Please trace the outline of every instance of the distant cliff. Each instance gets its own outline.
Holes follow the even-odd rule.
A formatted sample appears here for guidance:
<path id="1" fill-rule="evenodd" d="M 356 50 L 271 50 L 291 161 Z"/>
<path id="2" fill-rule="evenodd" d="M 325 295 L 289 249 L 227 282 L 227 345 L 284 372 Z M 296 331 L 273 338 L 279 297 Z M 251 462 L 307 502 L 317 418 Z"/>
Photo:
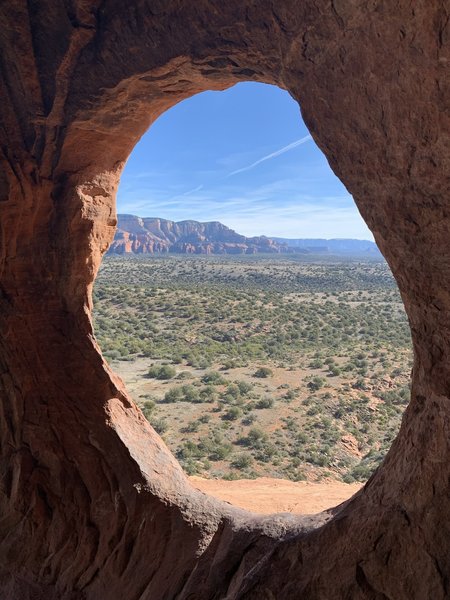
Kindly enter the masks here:
<path id="1" fill-rule="evenodd" d="M 277 242 L 264 236 L 253 237 L 249 238 L 239 234 L 219 222 L 208 222 L 204 223 L 191 220 L 176 222 L 158 218 L 141 218 L 136 215 L 118 215 L 118 225 L 114 240 L 109 250 L 110 253 L 123 254 L 127 253 L 142 254 L 165 253 L 198 254 L 245 254 L 293 252 L 286 244 Z"/>
<path id="2" fill-rule="evenodd" d="M 159 218 L 143 218 L 133 215 L 119 214 L 116 234 L 108 253 L 123 254 L 143 254 L 166 253 L 193 254 L 242 254 L 275 253 L 330 254 L 381 255 L 375 243 L 367 240 L 343 239 L 303 239 L 269 238 L 264 236 L 248 237 L 241 235 L 219 222 L 201 222 L 190 220 L 176 222 Z"/>

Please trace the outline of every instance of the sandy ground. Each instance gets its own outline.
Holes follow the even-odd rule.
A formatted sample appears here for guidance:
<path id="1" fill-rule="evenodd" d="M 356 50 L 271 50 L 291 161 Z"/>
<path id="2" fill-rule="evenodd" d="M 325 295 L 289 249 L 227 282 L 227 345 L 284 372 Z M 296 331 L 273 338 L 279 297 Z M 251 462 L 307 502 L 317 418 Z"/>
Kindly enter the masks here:
<path id="1" fill-rule="evenodd" d="M 287 480 L 275 479 L 263 477 L 251 480 L 245 479 L 232 481 L 207 479 L 193 476 L 189 480 L 195 487 L 204 492 L 245 509 L 260 513 L 288 512 L 298 514 L 312 514 L 335 506 L 348 499 L 362 487 L 360 483 L 348 484 L 335 481 L 319 483 L 301 482 L 292 482 Z"/>
<path id="2" fill-rule="evenodd" d="M 260 513 L 288 512 L 298 514 L 312 514 L 336 506 L 349 498 L 361 488 L 362 484 L 347 484 L 337 481 L 325 481 L 320 483 L 302 482 L 292 482 L 288 480 L 263 477 L 230 481 L 217 479 L 207 479 L 195 476 L 189 477 L 193 485 L 204 492 L 245 509 Z M 113 367 L 125 381 L 129 392 L 138 401 L 147 394 L 160 397 L 178 381 L 164 382 L 144 377 L 153 361 L 147 358 L 139 358 L 133 361 L 114 362 Z M 252 369 L 244 368 L 233 369 L 231 378 L 251 381 L 257 389 L 261 388 L 261 392 L 270 387 L 273 394 L 280 383 L 290 383 L 292 388 L 299 382 L 301 369 L 294 370 L 273 368 L 274 376 L 267 380 L 257 381 L 251 378 L 251 373 L 257 368 L 253 365 Z M 205 409 L 203 404 L 192 404 L 183 402 L 173 405 L 159 405 L 160 415 L 169 419 L 173 423 L 172 442 L 175 444 L 180 428 L 203 414 Z M 260 410 L 258 416 L 262 427 L 269 432 L 274 428 L 274 419 L 278 420 L 284 413 L 288 414 L 291 409 L 289 404 L 281 404 L 276 414 L 273 410 Z M 177 371 L 190 370 L 197 379 L 205 372 L 177 365 Z M 166 442 L 171 443 L 168 436 Z"/>

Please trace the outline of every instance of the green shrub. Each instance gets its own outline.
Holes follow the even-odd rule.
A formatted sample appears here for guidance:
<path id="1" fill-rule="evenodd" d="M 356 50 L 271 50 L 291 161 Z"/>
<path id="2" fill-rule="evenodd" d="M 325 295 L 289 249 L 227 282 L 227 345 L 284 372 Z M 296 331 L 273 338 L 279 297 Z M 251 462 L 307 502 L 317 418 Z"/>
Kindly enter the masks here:
<path id="1" fill-rule="evenodd" d="M 183 396 L 183 400 L 187 402 L 192 402 L 194 403 L 199 402 L 199 393 L 197 389 L 192 385 L 190 384 L 186 384 L 181 387 L 182 394 Z"/>
<path id="2" fill-rule="evenodd" d="M 267 378 L 272 376 L 273 372 L 270 368 L 266 367 L 259 367 L 253 375 L 253 377 L 260 378 Z"/>
<path id="3" fill-rule="evenodd" d="M 145 401 L 142 407 L 142 411 L 145 417 L 149 420 L 150 416 L 154 410 L 156 406 L 155 402 L 152 400 L 148 400 L 146 401 Z"/>
<path id="4" fill-rule="evenodd" d="M 227 386 L 226 395 L 230 396 L 236 399 L 240 397 L 240 391 L 239 386 L 233 383 L 231 383 Z"/>
<path id="5" fill-rule="evenodd" d="M 175 377 L 176 373 L 175 369 L 169 365 L 153 365 L 149 370 L 147 375 L 151 378 L 155 378 L 161 380 L 168 380 Z"/>
<path id="6" fill-rule="evenodd" d="M 273 398 L 266 397 L 261 399 L 256 403 L 256 408 L 259 409 L 265 409 L 272 408 L 274 404 L 274 402 Z"/>
<path id="7" fill-rule="evenodd" d="M 239 388 L 240 394 L 245 395 L 246 395 L 253 389 L 253 385 L 251 383 L 244 381 L 237 381 L 236 384 Z"/>
<path id="8" fill-rule="evenodd" d="M 209 456 L 210 460 L 216 461 L 220 461 L 225 459 L 232 453 L 232 448 L 231 444 L 223 443 L 224 444 L 219 444 L 214 447 L 211 451 Z"/>
<path id="9" fill-rule="evenodd" d="M 257 419 L 256 415 L 249 413 L 251 414 L 246 415 L 242 420 L 242 424 L 247 426 L 253 424 Z"/>
<path id="10" fill-rule="evenodd" d="M 198 431 L 200 423 L 196 420 L 194 420 L 187 424 L 185 431 L 189 433 L 194 433 Z"/>
<path id="11" fill-rule="evenodd" d="M 148 371 L 147 376 L 150 378 L 157 378 L 159 374 L 160 366 L 158 365 L 152 365 Z"/>
<path id="12" fill-rule="evenodd" d="M 249 446 L 256 449 L 260 448 L 266 443 L 268 439 L 268 435 L 263 430 L 258 427 L 254 427 L 249 430 L 247 437 L 241 438 L 240 443 L 244 445 Z"/>
<path id="13" fill-rule="evenodd" d="M 223 385 L 227 383 L 227 381 L 219 372 L 215 371 L 209 371 L 202 377 L 201 381 L 206 384 L 217 385 Z"/>
<path id="14" fill-rule="evenodd" d="M 209 384 L 205 386 L 205 387 L 201 389 L 199 393 L 199 397 L 201 401 L 210 403 L 215 402 L 218 398 L 218 396 L 213 386 Z"/>
<path id="15" fill-rule="evenodd" d="M 330 367 L 329 372 L 331 376 L 339 376 L 341 373 L 341 369 L 338 367 L 334 365 L 333 365 L 331 366 Z"/>
<path id="16" fill-rule="evenodd" d="M 185 472 L 188 476 L 192 476 L 197 474 L 198 471 L 195 462 L 191 460 L 186 460 L 188 461 L 183 461 L 183 468 Z"/>
<path id="17" fill-rule="evenodd" d="M 312 391 L 317 391 L 322 388 L 325 382 L 323 378 L 316 376 L 317 377 L 313 377 L 311 381 L 307 384 L 307 387 Z"/>
<path id="18" fill-rule="evenodd" d="M 183 380 L 192 378 L 192 373 L 189 371 L 182 371 L 177 375 L 176 379 L 179 380 Z"/>
<path id="19" fill-rule="evenodd" d="M 236 406 L 232 406 L 224 413 L 223 418 L 224 419 L 231 421 L 237 420 L 242 414 L 242 412 L 240 408 Z"/>
<path id="20" fill-rule="evenodd" d="M 231 466 L 238 469 L 243 470 L 249 467 L 250 467 L 253 462 L 253 458 L 248 454 L 240 454 L 231 462 Z"/>
<path id="21" fill-rule="evenodd" d="M 373 468 L 368 465 L 362 464 L 360 463 L 354 467 L 351 471 L 350 475 L 356 480 L 361 482 L 365 482 L 371 476 Z"/>
<path id="22" fill-rule="evenodd" d="M 167 421 L 163 418 L 153 418 L 149 421 L 157 433 L 161 435 L 167 431 L 169 426 Z"/>
<path id="23" fill-rule="evenodd" d="M 168 380 L 176 376 L 176 371 L 172 366 L 168 365 L 162 365 L 160 368 L 157 378 L 161 380 Z"/>
<path id="24" fill-rule="evenodd" d="M 319 359 L 315 359 L 308 365 L 313 369 L 319 369 L 323 367 L 323 362 Z"/>
<path id="25" fill-rule="evenodd" d="M 174 403 L 176 402 L 182 398 L 182 391 L 180 387 L 174 387 L 176 388 L 172 388 L 165 393 L 163 401 L 166 403 Z"/>

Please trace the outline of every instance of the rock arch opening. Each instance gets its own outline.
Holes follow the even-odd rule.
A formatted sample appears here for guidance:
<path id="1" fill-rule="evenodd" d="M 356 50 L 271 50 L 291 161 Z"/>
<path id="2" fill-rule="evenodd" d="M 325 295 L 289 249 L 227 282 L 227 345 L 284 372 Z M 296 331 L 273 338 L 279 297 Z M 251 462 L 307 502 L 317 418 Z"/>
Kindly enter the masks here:
<path id="1" fill-rule="evenodd" d="M 337 180 L 301 120 L 298 107 L 285 91 L 261 84 L 240 84 L 226 91 L 201 94 L 172 108 L 152 126 L 129 157 L 118 193 L 119 227 L 96 286 L 96 332 L 102 348 L 126 383 L 131 394 L 196 485 L 232 501 L 234 485 L 237 505 L 267 512 L 316 512 L 350 497 L 381 462 L 399 428 L 401 417 L 409 399 L 410 343 L 408 326 L 393 278 L 373 242 L 349 238 L 353 235 L 370 237 L 348 193 Z M 279 480 L 309 482 L 288 487 Z M 228 224 L 247 236 L 236 234 Z M 241 480 L 237 485 L 224 480 Z"/>
<path id="2" fill-rule="evenodd" d="M 448 205 L 448 9 L 443 1 L 392 4 L 282 0 L 278 2 L 197 2 L 194 10 L 189 3 L 102 2 L 30 3 L 15 1 L 2 4 L 1 68 L 0 280 L 0 380 L 1 392 L 0 583 L 4 596 L 23 600 L 41 595 L 49 599 L 146 598 L 294 598 L 302 594 L 312 599 L 384 596 L 404 600 L 448 597 L 449 563 L 449 386 L 450 316 L 448 281 L 450 216 Z M 131 402 L 122 384 L 104 363 L 92 336 L 90 290 L 102 256 L 113 236 L 116 222 L 114 198 L 121 169 L 134 144 L 155 118 L 174 103 L 205 89 L 224 89 L 237 82 L 250 79 L 277 84 L 299 99 L 308 128 L 351 193 L 397 279 L 411 327 L 414 355 L 411 399 L 398 436 L 380 468 L 351 502 L 311 518 L 256 517 L 197 492 Z"/>

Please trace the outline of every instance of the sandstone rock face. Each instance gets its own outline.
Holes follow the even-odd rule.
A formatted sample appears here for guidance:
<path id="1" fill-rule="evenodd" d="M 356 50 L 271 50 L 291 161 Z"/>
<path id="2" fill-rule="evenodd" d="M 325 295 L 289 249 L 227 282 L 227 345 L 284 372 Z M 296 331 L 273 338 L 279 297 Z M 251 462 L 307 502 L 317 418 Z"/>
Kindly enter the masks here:
<path id="1" fill-rule="evenodd" d="M 118 215 L 118 222 L 114 239 L 109 248 L 109 253 L 124 254 L 128 253 L 141 254 L 166 253 L 170 252 L 188 254 L 241 254 L 272 253 L 282 253 L 291 251 L 286 244 L 278 243 L 271 239 L 264 236 L 248 238 L 237 233 L 219 222 L 211 222 L 203 223 L 191 220 L 176 222 L 164 219 L 154 218 L 142 218 L 132 215 Z"/>
<path id="2" fill-rule="evenodd" d="M 254 599 L 367 599 L 416 600 L 450 597 L 450 361 L 450 217 L 449 6 L 445 0 L 383 2 L 344 0 L 198 0 L 194 3 L 175 0 L 71 0 L 11 1 L 0 3 L 0 126 L 0 445 L 0 596 L 9 599 Z M 105 363 L 93 336 L 90 316 L 92 284 L 102 256 L 113 238 L 116 223 L 115 194 L 122 167 L 137 140 L 162 112 L 190 95 L 208 89 L 220 90 L 244 80 L 268 82 L 285 88 L 298 100 L 312 135 L 354 198 L 397 278 L 410 321 L 415 353 L 411 400 L 398 437 L 384 462 L 360 493 L 345 505 L 309 518 L 283 515 L 261 518 L 211 499 L 191 487 L 174 458 L 137 409 L 121 383 Z"/>

